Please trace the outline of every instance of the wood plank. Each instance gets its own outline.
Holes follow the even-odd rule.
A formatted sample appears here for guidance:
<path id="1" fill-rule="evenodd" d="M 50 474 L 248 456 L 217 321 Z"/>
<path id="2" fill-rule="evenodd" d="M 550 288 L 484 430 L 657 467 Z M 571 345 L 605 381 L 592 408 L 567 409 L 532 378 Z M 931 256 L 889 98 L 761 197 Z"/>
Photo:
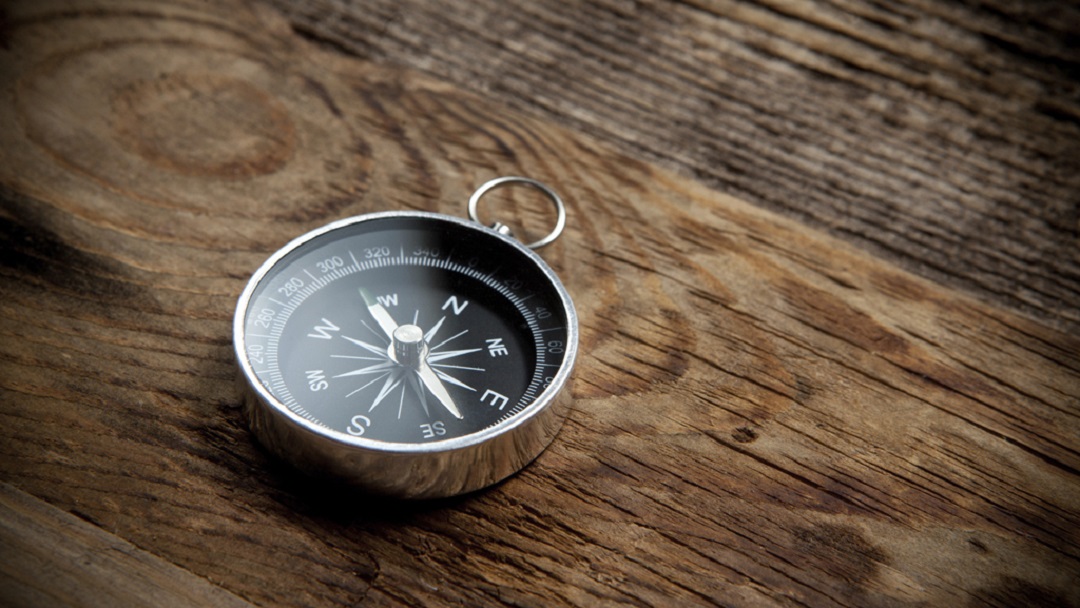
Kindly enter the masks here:
<path id="1" fill-rule="evenodd" d="M 758 205 L 804 221 L 934 280 L 1040 317 L 1071 332 L 1080 329 L 1080 100 L 1074 78 L 1080 58 L 1072 37 L 1080 28 L 1080 7 L 1074 3 L 1019 3 L 1001 0 L 972 3 L 942 3 L 931 0 L 873 3 L 845 0 L 775 0 L 641 1 L 481 0 L 467 3 L 418 0 L 376 0 L 359 4 L 322 0 L 270 0 L 304 36 L 361 58 L 410 67 L 600 139 L 637 158 L 652 161 Z"/>
<path id="2" fill-rule="evenodd" d="M 200 578 L 125 541 L 6 484 L 0 484 L 0 603 L 6 606 L 145 606 L 151 603 L 160 606 L 187 606 L 246 607 L 250 604 Z"/>
<path id="3" fill-rule="evenodd" d="M 1075 336 L 907 273 L 843 242 L 612 148 L 602 141 L 399 67 L 366 63 L 312 47 L 263 5 L 131 2 L 22 3 L 10 9 L 0 67 L 0 479 L 250 603 L 276 605 L 572 604 L 878 606 L 898 603 L 1080 606 L 1080 342 Z M 571 219 L 566 234 L 543 254 L 561 275 L 580 309 L 583 342 L 572 416 L 552 447 L 524 472 L 488 492 L 432 503 L 388 503 L 321 486 L 272 461 L 245 429 L 230 348 L 231 310 L 247 276 L 267 254 L 303 231 L 351 214 L 408 207 L 461 215 L 468 195 L 485 178 L 520 173 L 546 181 L 567 199 Z M 526 192 L 502 191 L 507 223 L 523 225 L 525 236 L 544 225 L 544 203 Z M 119 567 L 101 575 L 136 590 Z"/>

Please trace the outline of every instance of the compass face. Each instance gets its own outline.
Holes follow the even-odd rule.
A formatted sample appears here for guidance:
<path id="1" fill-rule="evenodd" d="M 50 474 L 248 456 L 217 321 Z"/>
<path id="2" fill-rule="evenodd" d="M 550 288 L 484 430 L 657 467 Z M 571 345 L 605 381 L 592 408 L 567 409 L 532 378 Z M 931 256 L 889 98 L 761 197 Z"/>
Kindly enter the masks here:
<path id="1" fill-rule="evenodd" d="M 249 382 L 268 404 L 300 423 L 342 441 L 364 445 L 437 448 L 439 443 L 493 434 L 544 404 L 566 379 L 576 346 L 576 321 L 567 293 L 540 258 L 511 239 L 469 222 L 437 214 L 404 213 L 374 214 L 339 222 L 293 241 L 258 270 L 242 298 L 236 322 L 238 355 Z"/>

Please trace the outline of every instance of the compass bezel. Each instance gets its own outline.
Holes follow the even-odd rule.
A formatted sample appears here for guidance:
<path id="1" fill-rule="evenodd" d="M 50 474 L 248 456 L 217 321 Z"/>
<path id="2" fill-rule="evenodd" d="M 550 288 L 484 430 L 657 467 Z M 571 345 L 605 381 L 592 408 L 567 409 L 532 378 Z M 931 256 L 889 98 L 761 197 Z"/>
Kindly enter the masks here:
<path id="1" fill-rule="evenodd" d="M 517 240 L 471 220 L 424 211 L 393 211 L 367 214 L 339 220 L 296 237 L 269 257 L 255 272 L 239 297 L 233 322 L 234 351 L 247 397 L 245 403 L 250 425 L 263 444 L 279 456 L 310 473 L 339 477 L 378 492 L 411 496 L 434 496 L 454 494 L 491 484 L 523 467 L 543 450 L 558 431 L 569 404 L 568 385 L 578 349 L 578 318 L 569 294 L 551 268 L 538 255 Z M 261 383 L 248 356 L 247 328 L 252 301 L 260 286 L 273 277 L 278 267 L 325 237 L 368 223 L 407 220 L 434 231 L 451 229 L 491 241 L 494 247 L 509 247 L 547 283 L 542 288 L 556 295 L 566 326 L 565 352 L 551 383 L 523 409 L 492 425 L 469 433 L 421 443 L 394 442 L 350 435 L 304 418 L 291 409 Z M 468 475 L 450 474 L 450 469 L 465 467 L 470 471 Z"/>

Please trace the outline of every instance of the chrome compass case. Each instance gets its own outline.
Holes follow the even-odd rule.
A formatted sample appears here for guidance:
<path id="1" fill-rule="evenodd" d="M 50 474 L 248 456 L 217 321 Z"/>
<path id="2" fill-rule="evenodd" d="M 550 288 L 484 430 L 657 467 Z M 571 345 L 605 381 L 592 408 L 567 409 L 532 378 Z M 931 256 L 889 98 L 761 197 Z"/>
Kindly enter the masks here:
<path id="1" fill-rule="evenodd" d="M 542 183 L 513 176 L 486 183 L 470 200 L 470 215 L 475 218 L 477 201 L 489 190 L 508 184 L 525 184 L 543 191 L 557 206 L 560 221 L 550 236 L 529 246 L 518 242 L 501 223 L 488 228 L 476 221 L 427 212 L 378 212 L 338 221 L 296 238 L 268 259 L 253 275 L 240 297 L 234 320 L 234 345 L 246 391 L 246 409 L 253 432 L 270 451 L 308 473 L 340 479 L 374 493 L 410 498 L 449 496 L 477 490 L 504 479 L 532 461 L 555 438 L 569 407 L 569 381 L 578 349 L 578 319 L 569 294 L 547 264 L 530 249 L 552 242 L 566 221 L 562 201 Z"/>

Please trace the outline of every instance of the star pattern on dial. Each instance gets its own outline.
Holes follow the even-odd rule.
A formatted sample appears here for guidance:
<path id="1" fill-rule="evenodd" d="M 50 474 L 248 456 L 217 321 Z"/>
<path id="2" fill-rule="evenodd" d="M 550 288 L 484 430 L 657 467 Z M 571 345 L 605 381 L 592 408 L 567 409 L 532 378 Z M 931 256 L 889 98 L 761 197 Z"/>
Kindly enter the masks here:
<path id="1" fill-rule="evenodd" d="M 362 321 L 365 328 L 373 334 L 380 344 L 344 335 L 340 336 L 347 342 L 358 349 L 364 354 L 332 354 L 332 358 L 369 361 L 369 364 L 332 376 L 336 378 L 352 377 L 371 378 L 344 396 L 348 398 L 375 386 L 380 387 L 368 410 L 369 414 L 388 400 L 397 402 L 397 417 L 401 419 L 405 403 L 405 394 L 411 390 L 416 396 L 426 415 L 431 415 L 427 399 L 434 394 L 421 379 L 419 370 L 401 364 L 390 355 L 390 342 L 383 334 Z M 465 329 L 442 340 L 438 344 L 428 347 L 426 361 L 428 367 L 442 381 L 472 392 L 477 390 L 455 375 L 461 372 L 485 372 L 484 368 L 459 364 L 452 360 L 456 358 L 483 351 L 479 348 L 449 349 L 451 343 L 468 334 L 469 330 Z M 446 321 L 445 316 L 424 333 L 424 342 L 430 345 Z M 419 315 L 417 310 L 413 318 L 413 325 L 417 322 Z"/>

